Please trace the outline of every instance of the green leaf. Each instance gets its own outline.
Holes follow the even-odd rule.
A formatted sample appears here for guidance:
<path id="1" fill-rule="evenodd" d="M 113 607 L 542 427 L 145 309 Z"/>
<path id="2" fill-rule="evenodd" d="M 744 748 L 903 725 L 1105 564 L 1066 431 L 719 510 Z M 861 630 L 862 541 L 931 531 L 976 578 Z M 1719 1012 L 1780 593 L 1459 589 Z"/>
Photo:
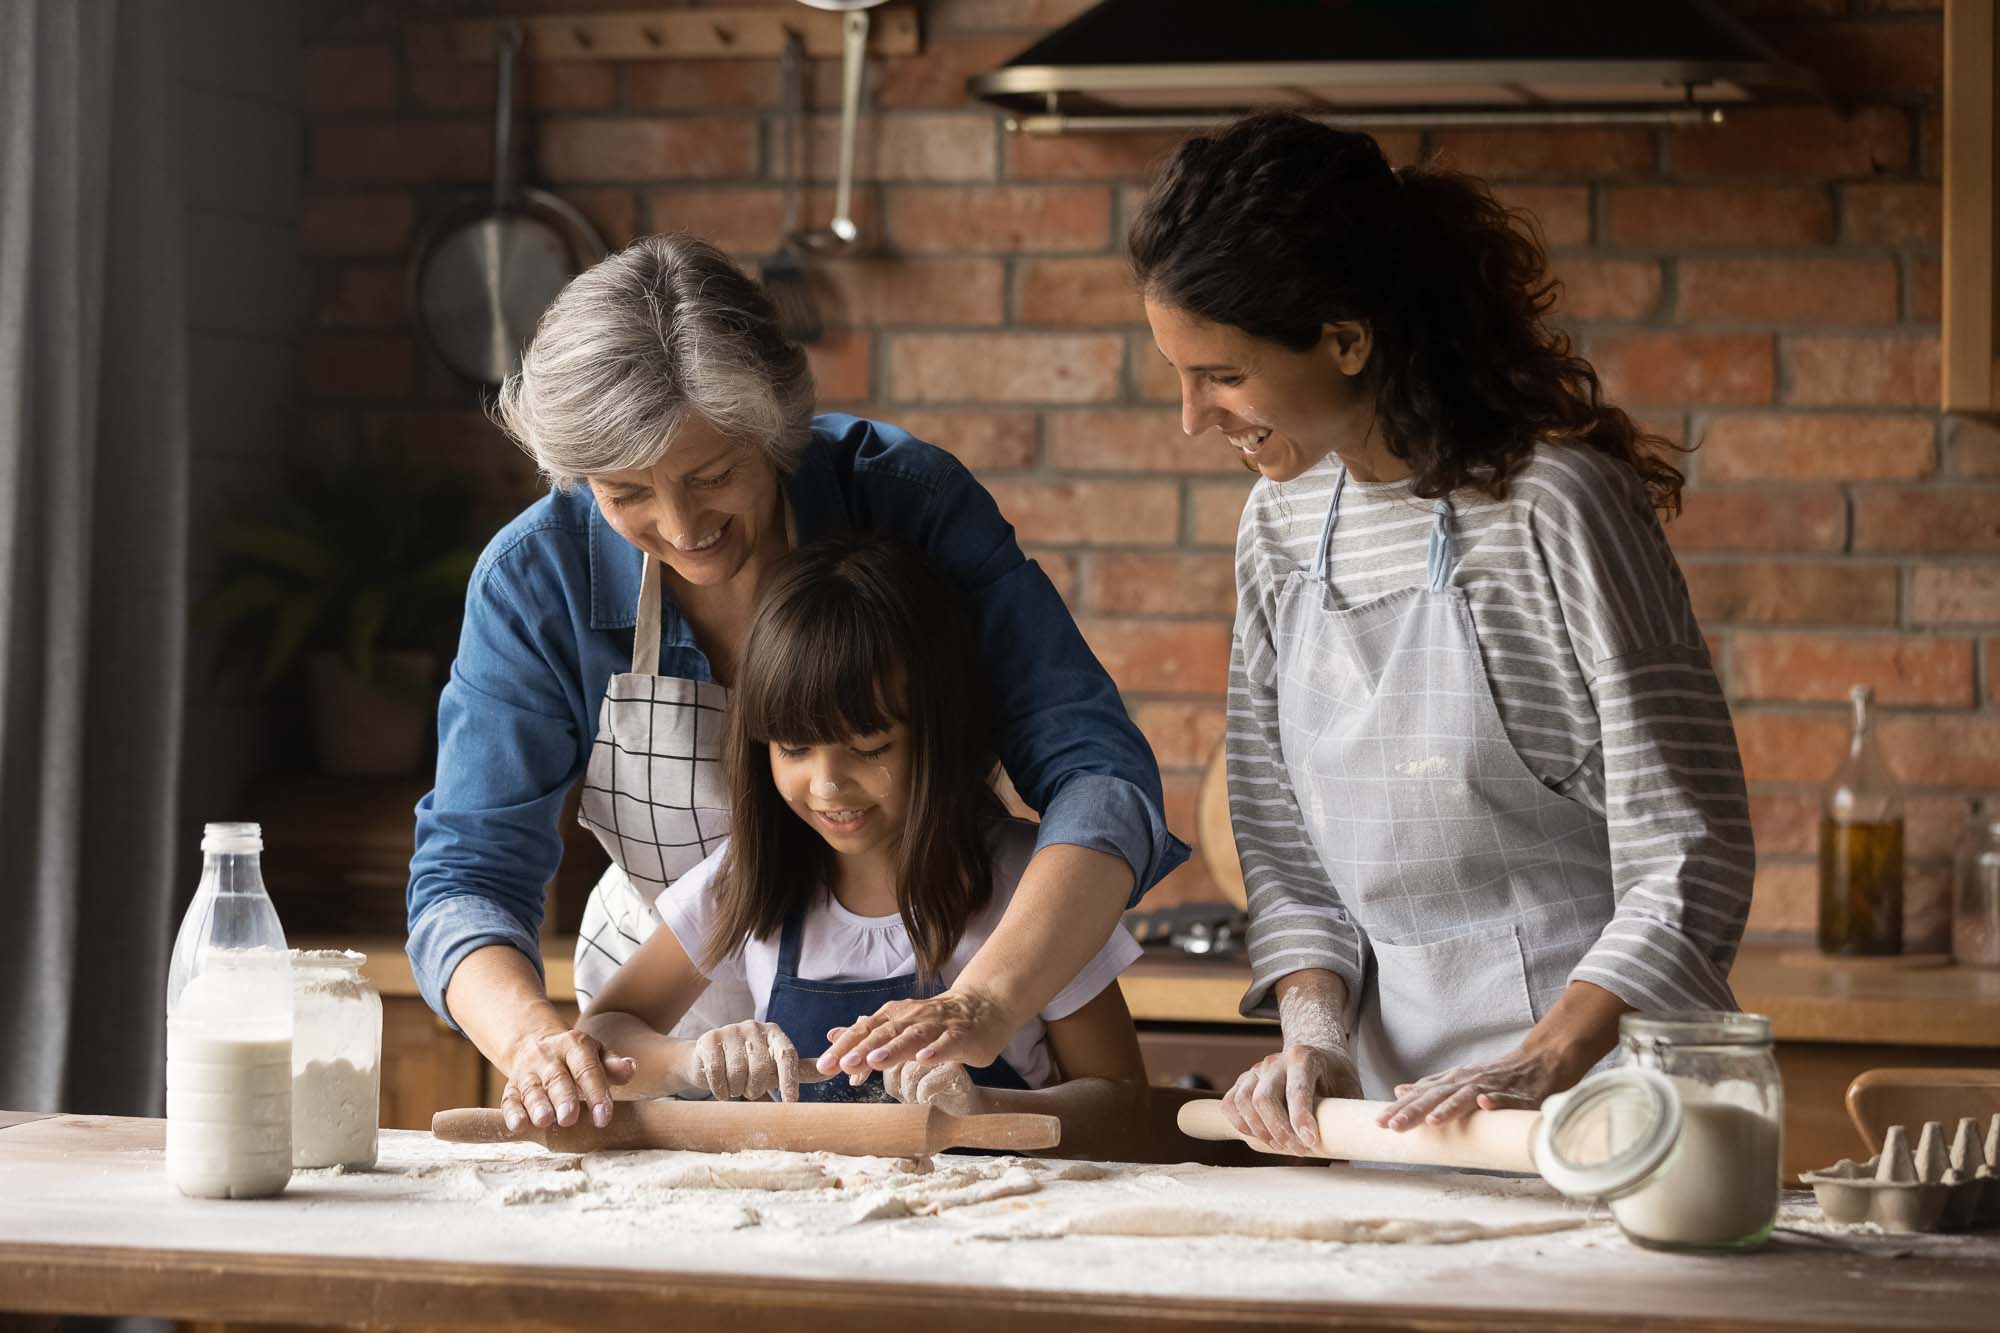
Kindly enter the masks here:
<path id="1" fill-rule="evenodd" d="M 217 542 L 223 549 L 264 562 L 314 581 L 325 581 L 337 576 L 341 566 L 340 557 L 326 545 L 297 530 L 256 522 L 238 521 L 222 525 L 217 532 Z"/>
<path id="2" fill-rule="evenodd" d="M 346 653 L 348 664 L 358 678 L 365 683 L 372 680 L 374 673 L 374 655 L 388 611 L 390 595 L 389 589 L 380 584 L 370 584 L 358 592 L 348 613 Z"/>
<path id="3" fill-rule="evenodd" d="M 233 578 L 198 603 L 193 612 L 194 623 L 200 628 L 209 629 L 232 627 L 259 613 L 276 608 L 298 595 L 293 587 L 270 575 L 251 572 Z"/>
<path id="4" fill-rule="evenodd" d="M 258 682 L 260 687 L 269 687 L 290 667 L 304 642 L 316 627 L 325 604 L 324 596 L 316 596 L 309 599 L 290 603 L 280 611 L 268 645 L 265 661 Z"/>

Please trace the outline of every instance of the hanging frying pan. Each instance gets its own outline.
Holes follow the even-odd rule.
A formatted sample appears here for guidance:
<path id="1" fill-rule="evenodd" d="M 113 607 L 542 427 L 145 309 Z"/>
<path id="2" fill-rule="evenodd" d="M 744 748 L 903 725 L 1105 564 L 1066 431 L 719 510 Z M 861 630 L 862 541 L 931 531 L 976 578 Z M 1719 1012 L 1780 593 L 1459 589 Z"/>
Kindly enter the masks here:
<path id="1" fill-rule="evenodd" d="M 513 129 L 514 73 L 523 38 L 519 24 L 508 24 L 497 35 L 494 184 L 491 199 L 464 203 L 431 223 L 415 249 L 409 273 L 409 299 L 418 333 L 439 359 L 466 380 L 495 386 L 519 368 L 521 350 L 542 313 L 571 277 L 604 256 L 604 244 L 586 219 L 573 207 L 547 191 L 517 188 L 514 178 Z"/>

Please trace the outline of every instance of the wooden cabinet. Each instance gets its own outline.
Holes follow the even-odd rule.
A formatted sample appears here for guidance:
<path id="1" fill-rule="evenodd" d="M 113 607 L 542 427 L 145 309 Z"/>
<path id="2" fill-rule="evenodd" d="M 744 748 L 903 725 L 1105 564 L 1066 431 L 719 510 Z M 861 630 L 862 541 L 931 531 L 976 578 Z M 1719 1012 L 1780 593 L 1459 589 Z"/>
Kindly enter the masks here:
<path id="1" fill-rule="evenodd" d="M 1984 414 L 2000 413 L 2000 271 L 2000 102 L 1996 102 L 1996 82 L 2000 82 L 2000 45 L 1996 45 L 1996 0 L 1948 0 L 1945 16 L 1943 334 L 1943 407 L 1945 411 Z"/>

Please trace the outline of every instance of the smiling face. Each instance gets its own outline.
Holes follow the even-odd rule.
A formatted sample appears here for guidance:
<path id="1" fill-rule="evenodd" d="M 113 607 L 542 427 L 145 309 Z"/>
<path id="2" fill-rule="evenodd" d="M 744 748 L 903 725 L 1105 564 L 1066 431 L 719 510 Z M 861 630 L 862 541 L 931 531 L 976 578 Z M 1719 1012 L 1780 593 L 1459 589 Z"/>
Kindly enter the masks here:
<path id="1" fill-rule="evenodd" d="M 900 840 L 909 803 L 910 755 L 908 727 L 893 719 L 885 729 L 831 743 L 796 745 L 778 740 L 769 741 L 769 761 L 774 784 L 787 805 L 841 857 L 873 857 L 887 862 Z M 888 883 L 893 911 L 893 878 Z"/>
<path id="2" fill-rule="evenodd" d="M 606 521 L 620 536 L 660 560 L 667 570 L 691 587 L 704 588 L 726 583 L 785 548 L 780 477 L 761 451 L 725 436 L 697 417 L 678 430 L 661 458 L 650 467 L 597 474 L 588 480 Z"/>
<path id="3" fill-rule="evenodd" d="M 1370 459 L 1379 445 L 1371 440 L 1372 403 L 1360 380 L 1372 346 L 1366 327 L 1352 322 L 1326 326 L 1318 346 L 1299 352 L 1150 299 L 1144 304 L 1158 350 L 1174 366 L 1181 385 L 1183 431 L 1194 437 L 1213 429 L 1257 471 L 1272 481 L 1287 482 L 1335 451 L 1351 462 Z"/>

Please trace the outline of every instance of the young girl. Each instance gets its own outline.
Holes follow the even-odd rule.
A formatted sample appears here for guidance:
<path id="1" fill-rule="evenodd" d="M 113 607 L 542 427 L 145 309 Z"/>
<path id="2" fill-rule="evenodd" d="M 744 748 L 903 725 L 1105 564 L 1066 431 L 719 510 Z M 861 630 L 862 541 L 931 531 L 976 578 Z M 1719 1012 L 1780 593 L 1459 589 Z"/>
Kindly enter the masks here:
<path id="1" fill-rule="evenodd" d="M 1008 818 L 994 793 L 975 638 L 950 589 L 906 548 L 872 539 L 823 543 L 794 552 L 773 575 L 753 618 L 730 706 L 727 764 L 733 800 L 732 838 L 658 898 L 662 928 L 613 976 L 580 1023 L 633 1071 L 616 1095 L 646 1098 L 699 1089 L 719 1098 L 883 1099 L 936 1105 L 950 1112 L 1036 1111 L 1061 1117 L 1063 1153 L 1114 1156 L 1144 1125 L 1145 1076 L 1134 1029 L 1115 979 L 1141 952 L 1122 926 L 1064 990 L 985 1068 L 907 1062 L 863 1079 L 818 1075 L 811 1066 L 836 1031 L 890 1001 L 937 993 L 951 982 L 999 921 L 1035 845 L 1035 825 Z M 712 1030 L 693 1042 L 664 1036 L 714 978 L 746 981 L 757 1002 L 757 1019 Z"/>

